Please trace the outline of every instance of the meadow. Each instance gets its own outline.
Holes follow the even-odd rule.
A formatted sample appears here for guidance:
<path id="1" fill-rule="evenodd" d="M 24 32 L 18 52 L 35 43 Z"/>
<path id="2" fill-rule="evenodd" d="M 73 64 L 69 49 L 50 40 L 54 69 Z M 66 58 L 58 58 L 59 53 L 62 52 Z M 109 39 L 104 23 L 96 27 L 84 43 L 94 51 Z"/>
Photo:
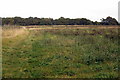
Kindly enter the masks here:
<path id="1" fill-rule="evenodd" d="M 41 26 L 36 28 L 36 26 L 26 26 L 28 27 L 23 26 L 19 26 L 10 28 L 6 27 L 3 27 L 3 36 L 2 41 L 3 41 L 2 45 L 3 45 L 2 49 L 3 63 L 3 77 L 6 78 L 116 78 L 119 76 L 118 73 L 120 68 L 118 64 L 120 56 L 119 58 L 118 54 L 119 52 L 118 39 L 119 41 L 118 35 L 119 37 L 118 31 L 118 27 L 114 26 L 84 26 L 67 26 L 64 25 L 60 26 Z"/>

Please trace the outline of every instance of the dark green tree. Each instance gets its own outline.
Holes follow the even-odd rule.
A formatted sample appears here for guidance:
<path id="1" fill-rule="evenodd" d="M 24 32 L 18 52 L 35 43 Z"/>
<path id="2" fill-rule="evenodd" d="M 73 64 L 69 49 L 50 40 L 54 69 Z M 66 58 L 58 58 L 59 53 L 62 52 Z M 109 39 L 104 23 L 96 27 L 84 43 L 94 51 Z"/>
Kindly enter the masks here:
<path id="1" fill-rule="evenodd" d="M 118 23 L 116 19 L 109 16 L 105 19 L 103 17 L 101 20 L 101 24 L 104 25 L 118 25 Z"/>

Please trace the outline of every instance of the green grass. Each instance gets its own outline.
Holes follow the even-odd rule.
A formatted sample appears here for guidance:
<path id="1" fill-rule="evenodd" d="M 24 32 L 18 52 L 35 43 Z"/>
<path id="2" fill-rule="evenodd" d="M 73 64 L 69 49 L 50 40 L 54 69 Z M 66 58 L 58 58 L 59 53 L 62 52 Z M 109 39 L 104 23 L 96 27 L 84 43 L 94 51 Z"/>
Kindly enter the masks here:
<path id="1" fill-rule="evenodd" d="M 119 68 L 118 63 L 118 33 L 117 29 L 93 29 L 89 28 L 91 29 L 86 29 L 66 30 L 37 30 L 29 31 L 29 34 L 24 35 L 20 35 L 16 37 L 12 38 L 3 38 L 3 77 L 8 78 L 114 78 L 118 77 L 118 72 Z"/>

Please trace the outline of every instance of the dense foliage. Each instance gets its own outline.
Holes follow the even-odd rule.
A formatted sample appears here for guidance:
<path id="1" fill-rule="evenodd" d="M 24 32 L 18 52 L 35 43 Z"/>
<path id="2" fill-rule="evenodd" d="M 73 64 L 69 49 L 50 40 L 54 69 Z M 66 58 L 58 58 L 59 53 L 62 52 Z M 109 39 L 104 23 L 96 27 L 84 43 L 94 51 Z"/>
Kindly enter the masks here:
<path id="1" fill-rule="evenodd" d="M 111 17 L 107 17 L 105 20 L 104 18 L 100 20 L 102 21 L 100 22 L 95 21 L 95 22 L 85 18 L 79 18 L 73 19 L 61 17 L 59 19 L 45 18 L 30 17 L 28 18 L 14 17 L 10 18 L 2 18 L 2 24 L 5 25 L 20 25 L 24 26 L 33 25 L 118 25 L 118 23 L 116 19 Z"/>

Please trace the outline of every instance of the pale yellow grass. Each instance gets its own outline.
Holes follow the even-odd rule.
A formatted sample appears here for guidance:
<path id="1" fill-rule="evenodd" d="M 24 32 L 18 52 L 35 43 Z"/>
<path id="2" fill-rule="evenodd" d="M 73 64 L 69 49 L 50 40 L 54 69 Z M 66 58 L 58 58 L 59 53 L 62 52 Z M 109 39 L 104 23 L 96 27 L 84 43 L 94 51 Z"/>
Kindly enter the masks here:
<path id="1" fill-rule="evenodd" d="M 2 38 L 10 38 L 15 37 L 19 35 L 23 35 L 27 33 L 28 31 L 24 29 L 20 28 L 22 29 L 6 29 L 2 30 Z"/>

